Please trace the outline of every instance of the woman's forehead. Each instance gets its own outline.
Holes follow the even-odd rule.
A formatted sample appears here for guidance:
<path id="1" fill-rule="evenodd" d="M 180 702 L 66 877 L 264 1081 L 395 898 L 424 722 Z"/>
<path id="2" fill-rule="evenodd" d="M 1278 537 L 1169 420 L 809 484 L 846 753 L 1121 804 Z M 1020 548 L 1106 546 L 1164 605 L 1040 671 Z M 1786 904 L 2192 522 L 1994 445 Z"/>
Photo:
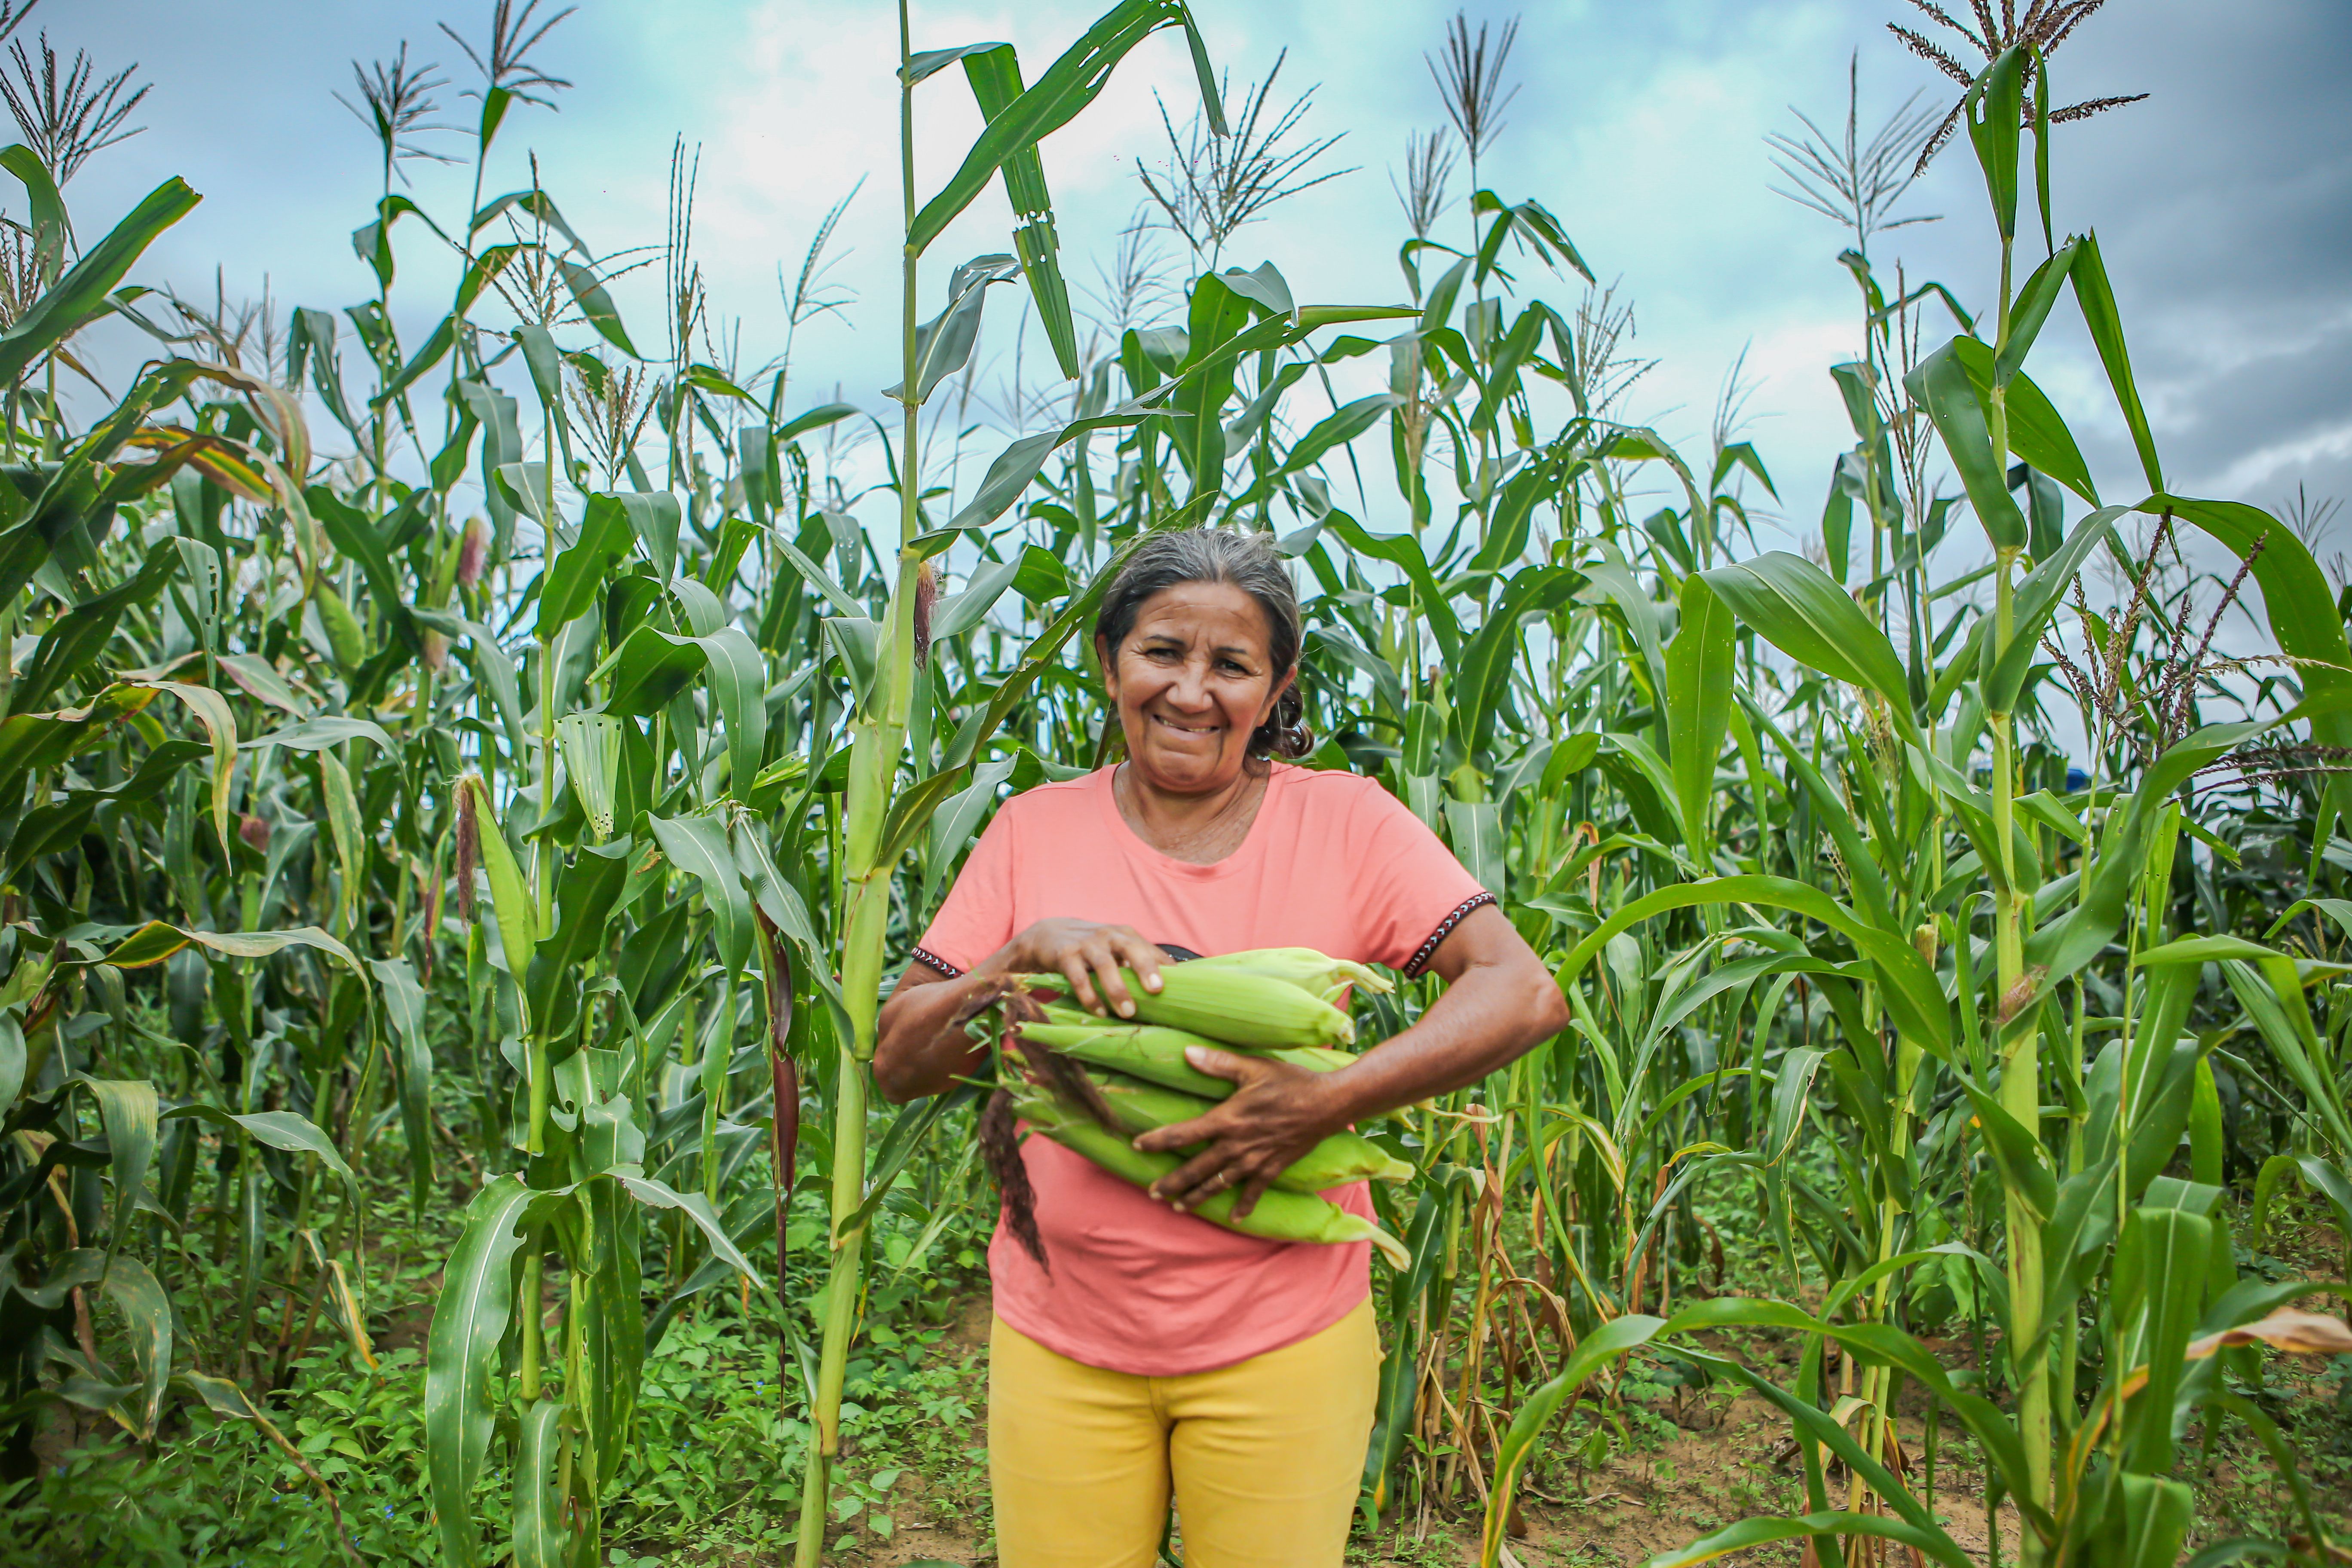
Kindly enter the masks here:
<path id="1" fill-rule="evenodd" d="M 1226 582 L 1188 582 L 1163 588 L 1143 602 L 1137 612 L 1136 632 L 1189 638 L 1209 635 L 1224 639 L 1245 638 L 1251 646 L 1265 649 L 1270 643 L 1269 628 L 1262 606 L 1244 590 Z"/>

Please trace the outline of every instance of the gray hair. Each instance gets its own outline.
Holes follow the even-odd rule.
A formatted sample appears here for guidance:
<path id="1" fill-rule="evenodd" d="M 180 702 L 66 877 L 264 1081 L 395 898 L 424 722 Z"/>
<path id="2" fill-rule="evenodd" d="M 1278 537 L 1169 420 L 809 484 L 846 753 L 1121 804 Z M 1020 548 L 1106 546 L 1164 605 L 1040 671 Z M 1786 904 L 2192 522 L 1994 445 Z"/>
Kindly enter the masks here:
<path id="1" fill-rule="evenodd" d="M 1295 587 L 1268 534 L 1209 526 L 1147 534 L 1132 548 L 1107 590 L 1094 628 L 1113 657 L 1134 627 L 1142 605 L 1159 592 L 1188 583 L 1223 583 L 1243 590 L 1260 606 L 1268 626 L 1270 658 L 1277 679 L 1297 670 L 1302 641 L 1301 615 Z M 1297 759 L 1312 750 L 1312 735 L 1306 726 L 1297 682 L 1293 680 L 1265 723 L 1251 733 L 1250 754 Z"/>

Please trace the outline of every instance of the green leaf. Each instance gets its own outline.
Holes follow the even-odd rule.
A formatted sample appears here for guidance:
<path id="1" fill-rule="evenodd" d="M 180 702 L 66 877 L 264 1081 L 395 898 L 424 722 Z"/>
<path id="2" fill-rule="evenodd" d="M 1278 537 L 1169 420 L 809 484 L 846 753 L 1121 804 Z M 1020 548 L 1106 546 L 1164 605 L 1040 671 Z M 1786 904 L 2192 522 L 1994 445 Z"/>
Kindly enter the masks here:
<path id="1" fill-rule="evenodd" d="M 1485 889 L 1498 898 L 1505 896 L 1507 877 L 1500 804 L 1492 801 L 1479 802 L 1447 799 L 1444 805 L 1451 847 L 1455 856 Z"/>
<path id="2" fill-rule="evenodd" d="M 351 739 L 362 739 L 377 746 L 386 757 L 398 757 L 398 746 L 385 731 L 370 720 L 347 715 L 320 714 L 241 743 L 247 749 L 277 745 L 308 752 L 320 752 Z"/>
<path id="3" fill-rule="evenodd" d="M 307 926 L 270 931 L 221 932 L 178 927 L 156 920 L 138 928 L 105 954 L 104 962 L 121 969 L 140 968 L 163 962 L 191 943 L 232 958 L 258 958 L 273 955 L 291 946 L 306 946 L 332 955 L 365 983 L 365 974 L 357 958 L 344 943 L 320 927 Z"/>
<path id="4" fill-rule="evenodd" d="M 2064 597 L 2094 549 L 2109 538 L 2116 520 L 2129 514 L 2130 508 L 2112 507 L 2085 517 L 2050 559 L 2042 563 L 2013 590 L 2012 631 L 2007 647 L 1997 651 L 1991 669 L 1981 680 L 1980 695 L 1988 712 L 2003 713 L 2013 711 L 2032 667 L 2042 657 L 2042 634 L 2064 602 Z M 1978 624 L 1990 626 L 1990 616 Z"/>
<path id="5" fill-rule="evenodd" d="M 1398 566 L 1417 593 L 1413 609 L 1425 617 L 1438 640 L 1442 655 L 1448 662 L 1456 656 L 1463 637 L 1452 606 L 1452 596 L 1439 588 L 1419 539 L 1412 535 L 1372 535 L 1349 514 L 1334 509 L 1326 523 L 1352 550 Z"/>
<path id="6" fill-rule="evenodd" d="M 425 996 L 408 961 L 402 959 L 370 961 L 398 1049 L 394 1057 L 399 1097 L 410 1164 L 413 1215 L 422 1217 L 432 1193 L 434 1167 L 429 1101 L 433 1061 L 425 1025 Z"/>
<path id="7" fill-rule="evenodd" d="M 1685 844 L 1703 859 L 1708 843 L 1707 809 L 1714 793 L 1716 766 L 1728 726 L 1734 690 L 1734 625 L 1732 613 L 1702 575 L 1685 578 L 1681 594 L 1681 625 L 1664 651 L 1668 755 Z"/>
<path id="8" fill-rule="evenodd" d="M 935 644 L 958 637 L 977 624 L 1013 583 L 1023 564 L 1022 555 L 1009 560 L 979 563 L 961 593 L 942 597 L 935 606 L 931 620 L 931 636 Z"/>
<path id="9" fill-rule="evenodd" d="M 1607 1321 L 1580 1340 L 1559 1373 L 1528 1394 L 1496 1450 L 1485 1520 L 1482 1563 L 1488 1568 L 1497 1561 L 1519 1479 L 1543 1430 L 1561 1405 L 1606 1363 L 1650 1341 L 1666 1324 L 1664 1319 L 1632 1312 Z"/>
<path id="10" fill-rule="evenodd" d="M 2184 1352 L 2200 1316 L 2213 1223 L 2205 1216 L 2177 1208 L 2142 1207 L 2131 1214 L 2117 1246 L 2113 1289 L 2114 1306 L 2124 1314 L 2140 1317 L 2136 1356 L 2148 1367 L 2149 1384 L 2124 1415 L 2126 1464 L 2136 1472 L 2161 1475 L 2172 1469 L 2176 1457 L 2173 1431 L 2175 1394 L 2184 1370 Z"/>
<path id="11" fill-rule="evenodd" d="M 1484 753 L 1491 743 L 1495 717 L 1526 643 L 1522 619 L 1559 608 L 1586 581 L 1582 574 L 1566 566 L 1528 567 L 1508 582 L 1492 615 L 1459 654 L 1454 669 L 1456 733 L 1472 754 Z"/>
<path id="12" fill-rule="evenodd" d="M 708 665 L 708 653 L 694 638 L 671 636 L 650 625 L 639 625 L 591 674 L 591 680 L 610 679 L 603 712 L 616 718 L 640 718 L 663 712 Z"/>
<path id="13" fill-rule="evenodd" d="M 2007 343 L 2000 351 L 1995 369 L 1995 384 L 2007 388 L 2018 374 L 2060 293 L 2081 247 L 2080 240 L 2071 240 L 2042 262 L 2015 296 L 2011 313 Z"/>
<path id="14" fill-rule="evenodd" d="M 704 1235 L 715 1255 L 728 1262 L 764 1291 L 773 1295 L 772 1286 L 739 1249 L 702 1194 L 681 1194 L 659 1181 L 623 1171 L 614 1172 L 614 1179 L 643 1203 L 655 1207 L 677 1209 L 686 1214 Z"/>
<path id="15" fill-rule="evenodd" d="M 153 1084 L 146 1079 L 100 1079 L 77 1072 L 68 1080 L 86 1090 L 97 1105 L 109 1149 L 110 1173 L 116 1193 L 110 1226 L 109 1258 L 121 1261 L 116 1256 L 154 1153 L 158 1119 L 158 1097 Z"/>
<path id="16" fill-rule="evenodd" d="M 2073 906 L 2027 937 L 2024 956 L 2028 967 L 2044 970 L 2036 995 L 2044 995 L 2095 958 L 2121 926 L 2131 896 L 2144 874 L 2144 850 L 2156 817 L 2189 778 L 2267 729 L 2273 721 L 2201 728 L 2177 743 L 2147 768 L 2137 789 L 2118 812 L 2110 812 L 2092 872 L 2082 885 Z"/>
<path id="17" fill-rule="evenodd" d="M 71 236 L 70 219 L 63 197 L 39 154 L 19 142 L 0 150 L 0 166 L 16 178 L 26 188 L 37 279 L 47 279 L 56 277 L 62 266 L 66 246 Z"/>
<path id="18" fill-rule="evenodd" d="M 1656 1553 L 1646 1560 L 1642 1568 L 1685 1568 L 1784 1542 L 1829 1536 L 1861 1535 L 1897 1542 L 1951 1563 L 1953 1544 L 1941 1531 L 1929 1531 L 1882 1514 L 1831 1511 L 1796 1516 L 1754 1516 L 1702 1537 L 1683 1547 Z M 1962 1552 L 1959 1562 L 1971 1561 Z"/>
<path id="19" fill-rule="evenodd" d="M 848 595 L 835 580 L 832 574 L 787 539 L 777 533 L 772 541 L 784 559 L 843 616 L 863 617 L 867 615 L 868 606 Z"/>
<path id="20" fill-rule="evenodd" d="M 2070 270 L 2080 309 L 2131 436 L 2149 489 L 2160 493 L 2166 489 L 2159 459 L 2132 370 L 2119 314 L 2095 232 L 2079 237 L 2079 254 Z"/>
<path id="21" fill-rule="evenodd" d="M 86 249 L 53 287 L 36 299 L 0 336 L 0 383 L 15 383 L 39 356 L 58 344 L 103 308 L 108 296 L 152 239 L 192 210 L 202 198 L 176 176 L 158 186 L 99 242 Z"/>
<path id="22" fill-rule="evenodd" d="M 478 773 L 461 776 L 458 787 L 470 793 L 477 827 L 480 868 L 489 885 L 493 909 L 499 923 L 500 944 L 506 968 L 520 983 L 539 938 L 534 908 L 524 876 L 493 807 L 488 786 Z M 473 888 L 459 888 L 457 896 L 469 902 L 477 897 Z"/>
<path id="23" fill-rule="evenodd" d="M 1001 42 L 982 42 L 962 46 L 915 52 L 899 72 L 902 81 L 908 86 L 918 85 L 947 66 L 971 56 L 1009 47 Z"/>
<path id="24" fill-rule="evenodd" d="M 626 884 L 634 845 L 626 838 L 612 844 L 581 847 L 571 863 L 562 867 L 556 883 L 556 925 L 538 944 L 523 981 L 531 1016 L 549 1027 L 554 1027 L 556 990 L 567 978 L 575 985 L 605 948 L 610 917 Z"/>
<path id="25" fill-rule="evenodd" d="M 1002 169 L 1004 193 L 1015 216 L 1014 245 L 1058 367 L 1066 378 L 1080 374 L 1075 321 L 1066 281 L 1058 266 L 1058 237 L 1053 220 L 1052 205 L 1037 149 L 1033 144 L 1007 157 Z M 1024 86 L 1015 51 L 1010 44 L 953 51 L 962 60 L 969 83 L 984 120 L 992 120 L 1020 96 Z"/>
<path id="26" fill-rule="evenodd" d="M 567 258 L 557 257 L 557 266 L 565 285 L 578 305 L 582 317 L 600 336 L 633 358 L 642 358 L 627 336 L 617 310 L 602 279 L 593 268 L 575 263 Z"/>
<path id="27" fill-rule="evenodd" d="M 2101 504 L 2087 465 L 2067 425 L 2038 384 L 2020 370 L 2008 384 L 2005 397 L 2009 449 L 2015 458 L 2066 487 L 2095 508 Z M 1993 350 L 1972 337 L 1956 337 L 1948 345 L 1964 367 L 1988 425 L 1995 369 Z"/>
<path id="28" fill-rule="evenodd" d="M 107 647 L 126 611 L 158 594 L 172 575 L 175 561 L 171 552 L 160 548 L 150 552 L 138 573 L 117 586 L 90 597 L 56 617 L 20 671 L 11 702 L 18 710 L 40 709 L 68 681 L 90 666 Z"/>
<path id="29" fill-rule="evenodd" d="M 1939 1058 L 1948 1057 L 1951 1040 L 1950 1008 L 1939 981 L 1903 934 L 1870 924 L 1816 888 L 1787 879 L 1761 876 L 1735 876 L 1662 888 L 1624 906 L 1580 941 L 1558 967 L 1555 977 L 1565 989 L 1614 935 L 1658 914 L 1694 906 L 1753 904 L 1787 909 L 1843 933 L 1875 968 L 1884 991 L 1883 1002 L 1898 1030 Z"/>
<path id="30" fill-rule="evenodd" d="M 116 1415 L 142 1440 L 152 1440 L 160 1415 L 163 1398 L 171 1375 L 173 1334 L 172 1305 L 168 1294 L 146 1265 L 134 1256 L 118 1253 L 108 1268 L 101 1288 L 124 1317 L 132 1361 L 140 1380 L 140 1399 L 127 1410 L 118 1406 Z"/>
<path id="31" fill-rule="evenodd" d="M 2188 1483 L 2167 1477 L 2126 1471 L 2116 1478 L 2123 1494 L 2120 1510 L 2125 1529 L 2124 1552 L 2117 1560 L 2118 1568 L 2170 1568 L 2179 1563 L 2195 1512 L 2195 1494 Z"/>
<path id="32" fill-rule="evenodd" d="M 210 688 L 167 680 L 128 682 L 132 686 L 170 692 L 191 710 L 206 730 L 213 755 L 212 803 L 211 813 L 218 839 L 225 855 L 232 849 L 227 816 L 238 741 L 234 715 L 222 695 Z"/>
<path id="33" fill-rule="evenodd" d="M 1895 923 L 1885 878 L 1874 856 L 1868 851 L 1845 796 L 1832 788 L 1802 747 L 1783 732 L 1744 689 L 1738 698 L 1750 721 L 1771 739 L 1786 761 L 1790 774 L 1803 790 L 1816 819 L 1829 831 L 1847 870 L 1853 898 L 1862 917 L 1881 929 L 1894 929 Z"/>
<path id="34" fill-rule="evenodd" d="M 1533 200 L 1512 205 L 1504 203 L 1493 191 L 1481 189 L 1474 194 L 1471 204 L 1474 214 L 1493 215 L 1496 221 L 1489 225 L 1476 257 L 1475 280 L 1482 283 L 1495 272 L 1504 237 L 1509 237 L 1556 269 L 1563 261 L 1591 285 L 1594 277 L 1555 216 Z"/>
<path id="35" fill-rule="evenodd" d="M 1961 355 L 1960 343 L 1975 340 L 1954 339 L 1934 352 L 1906 376 L 1906 385 L 1914 400 L 1925 408 L 1990 542 L 1997 550 L 2024 550 L 2029 539 L 2027 521 L 2007 488 L 2005 468 L 1994 453 L 1985 411 Z"/>
<path id="36" fill-rule="evenodd" d="M 1915 733 L 1905 669 L 1891 643 L 1847 594 L 1810 561 L 1784 552 L 1773 552 L 1701 574 L 1701 577 L 1734 615 L 1784 654 L 1836 679 L 1876 692 L 1886 703 L 1899 728 Z"/>
<path id="37" fill-rule="evenodd" d="M 2022 117 L 2025 60 L 2032 46 L 2018 44 L 2006 47 L 1968 89 L 1961 112 L 1983 173 L 2000 235 L 2005 240 L 2014 237 L 2020 189 L 2019 157 Z"/>
<path id="38" fill-rule="evenodd" d="M 472 1568 L 478 1561 L 478 1539 L 473 1518 L 473 1499 L 494 1424 L 492 1380 L 499 1366 L 499 1350 L 516 1300 L 510 1265 L 522 1242 L 516 1225 L 540 1194 L 510 1174 L 494 1178 L 477 1194 L 467 1209 L 464 1231 L 443 1264 L 443 1280 L 428 1332 L 424 1410 L 427 1473 L 443 1552 L 457 1568 Z"/>
<path id="39" fill-rule="evenodd" d="M 1189 9 L 1179 0 L 1120 0 L 1031 86 L 992 117 L 945 187 L 921 208 L 909 226 L 905 246 L 910 255 L 920 255 L 956 216 L 978 196 L 1000 168 L 1069 121 L 1100 93 L 1116 66 L 1137 43 L 1165 26 L 1182 26 L 1192 38 L 1197 76 L 1212 127 L 1222 135 L 1224 127 L 1211 71 Z"/>
<path id="40" fill-rule="evenodd" d="M 664 855 L 680 869 L 695 876 L 713 916 L 720 957 L 730 976 L 739 975 L 749 959 L 753 928 L 750 900 L 737 868 L 725 824 L 712 816 L 695 816 L 671 819 L 649 815 L 648 825 Z"/>
<path id="41" fill-rule="evenodd" d="M 766 664 L 759 649 L 740 628 L 730 626 L 710 636 L 692 639 L 704 652 L 709 682 L 726 728 L 729 747 L 730 788 L 738 793 L 748 789 L 760 769 L 766 744 Z"/>
<path id="42" fill-rule="evenodd" d="M 856 405 L 835 402 L 817 406 L 793 417 L 777 429 L 774 439 L 781 445 L 812 430 L 826 426 L 860 412 Z"/>
<path id="43" fill-rule="evenodd" d="M 629 509 L 619 495 L 597 494 L 590 496 L 577 541 L 555 554 L 541 588 L 536 634 L 545 639 L 591 607 L 598 586 L 613 565 L 629 554 L 635 534 Z"/>
<path id="44" fill-rule="evenodd" d="M 199 1119 L 222 1129 L 238 1129 L 273 1148 L 312 1155 L 341 1180 L 355 1202 L 358 1196 L 357 1176 L 323 1131 L 298 1111 L 281 1110 L 238 1114 L 211 1104 L 192 1101 L 163 1113 L 163 1120 Z"/>
<path id="45" fill-rule="evenodd" d="M 511 1534 L 515 1568 L 567 1568 L 571 1562 L 569 1533 L 565 1527 L 564 1497 L 558 1479 L 564 1403 L 542 1397 L 522 1415 L 520 1451 L 517 1455 Z"/>
<path id="46" fill-rule="evenodd" d="M 1019 270 L 1018 258 L 1006 254 L 990 254 L 972 258 L 956 267 L 950 276 L 948 303 L 938 317 L 918 326 L 915 345 L 917 385 L 912 401 L 918 405 L 927 400 L 939 383 L 965 366 L 975 346 L 987 286 L 1008 279 Z M 885 390 L 885 395 L 898 399 L 905 395 L 902 382 Z"/>

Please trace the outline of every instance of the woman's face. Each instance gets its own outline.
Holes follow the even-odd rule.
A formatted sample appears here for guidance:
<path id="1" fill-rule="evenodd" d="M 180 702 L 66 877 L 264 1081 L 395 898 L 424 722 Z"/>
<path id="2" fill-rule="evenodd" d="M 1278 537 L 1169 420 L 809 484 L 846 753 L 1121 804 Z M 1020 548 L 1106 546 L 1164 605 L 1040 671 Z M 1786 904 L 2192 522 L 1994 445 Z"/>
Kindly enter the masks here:
<path id="1" fill-rule="evenodd" d="M 1115 651 L 1097 639 L 1108 696 L 1118 712 L 1130 763 L 1150 785 L 1174 794 L 1202 794 L 1231 785 L 1243 771 L 1251 733 L 1268 718 L 1293 672 L 1274 668 L 1266 615 L 1244 590 L 1227 583 L 1194 582 L 1165 588 L 1143 602 L 1132 629 Z"/>

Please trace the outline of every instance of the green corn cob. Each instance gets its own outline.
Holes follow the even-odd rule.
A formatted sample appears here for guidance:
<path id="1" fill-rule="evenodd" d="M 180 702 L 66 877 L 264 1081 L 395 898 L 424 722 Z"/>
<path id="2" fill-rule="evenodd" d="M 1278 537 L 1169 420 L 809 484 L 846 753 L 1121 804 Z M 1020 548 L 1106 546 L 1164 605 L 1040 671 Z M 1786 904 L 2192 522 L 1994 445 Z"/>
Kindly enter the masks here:
<path id="1" fill-rule="evenodd" d="M 1238 1195 L 1231 1191 L 1217 1194 L 1187 1211 L 1228 1229 L 1270 1240 L 1329 1244 L 1368 1240 L 1400 1270 L 1410 1266 L 1410 1255 L 1399 1241 L 1368 1219 L 1349 1213 L 1318 1195 L 1276 1189 L 1264 1194 L 1247 1215 L 1235 1217 L 1233 1212 Z M 1102 1129 L 1082 1112 L 1067 1110 L 1041 1091 L 1017 1097 L 1015 1112 L 1033 1128 L 1139 1188 L 1144 1188 L 1182 1163 L 1177 1156 L 1134 1150 L 1126 1139 Z"/>
<path id="2" fill-rule="evenodd" d="M 1218 1100 L 1232 1091 L 1233 1082 L 1199 1072 L 1185 1060 L 1185 1048 L 1196 1046 L 1255 1056 L 1318 1071 L 1337 1070 L 1357 1059 L 1349 1053 L 1314 1047 L 1265 1048 L 1236 1046 L 1174 1027 L 1112 1023 L 1066 1004 L 1048 1004 L 1046 1023 L 1024 1026 L 1024 1037 L 1049 1048 L 1173 1089 Z"/>
<path id="3" fill-rule="evenodd" d="M 368 652 L 363 630 L 351 607 L 331 585 L 320 582 L 314 591 L 314 600 L 335 660 L 347 673 L 356 669 L 364 662 Z"/>
<path id="4" fill-rule="evenodd" d="M 1120 972 L 1140 1022 L 1190 1030 L 1216 1041 L 1259 1047 L 1352 1045 L 1355 1028 L 1348 1016 L 1328 1002 L 1281 979 L 1244 970 L 1185 963 L 1161 968 L 1162 990 L 1149 993 L 1130 969 Z M 1033 975 L 1024 979 L 1042 988 L 1066 991 L 1069 982 L 1060 975 Z"/>
<path id="5" fill-rule="evenodd" d="M 1334 992 L 1349 987 L 1367 994 L 1385 994 L 1393 991 L 1394 984 L 1367 965 L 1353 961 L 1333 958 L 1310 948 L 1289 947 L 1250 950 L 1187 961 L 1214 968 L 1242 970 L 1277 977 L 1328 1000 Z"/>
<path id="6" fill-rule="evenodd" d="M 1328 1135 L 1281 1173 L 1273 1185 L 1292 1192 L 1318 1193 L 1362 1180 L 1407 1181 L 1413 1173 L 1412 1166 L 1391 1156 L 1370 1141 L 1349 1131 Z M 1214 1101 L 1105 1071 L 1088 1071 L 1088 1077 L 1100 1089 L 1114 1116 L 1132 1134 L 1191 1120 L 1213 1109 Z"/>

